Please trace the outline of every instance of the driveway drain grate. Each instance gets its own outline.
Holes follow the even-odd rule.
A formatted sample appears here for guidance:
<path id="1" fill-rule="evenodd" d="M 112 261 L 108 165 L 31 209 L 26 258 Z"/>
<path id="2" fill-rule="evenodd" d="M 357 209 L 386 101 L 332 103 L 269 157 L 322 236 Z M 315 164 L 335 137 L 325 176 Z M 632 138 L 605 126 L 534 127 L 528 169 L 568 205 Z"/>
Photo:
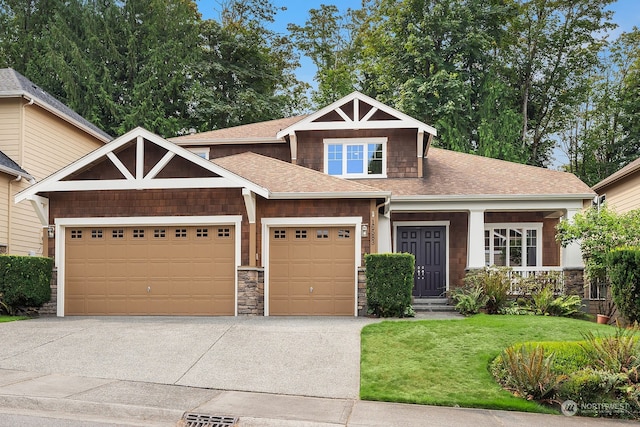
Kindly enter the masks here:
<path id="1" fill-rule="evenodd" d="M 189 413 L 185 413 L 183 417 L 185 427 L 230 427 L 235 426 L 238 420 L 238 417 L 223 416 L 219 416 L 203 414 Z"/>

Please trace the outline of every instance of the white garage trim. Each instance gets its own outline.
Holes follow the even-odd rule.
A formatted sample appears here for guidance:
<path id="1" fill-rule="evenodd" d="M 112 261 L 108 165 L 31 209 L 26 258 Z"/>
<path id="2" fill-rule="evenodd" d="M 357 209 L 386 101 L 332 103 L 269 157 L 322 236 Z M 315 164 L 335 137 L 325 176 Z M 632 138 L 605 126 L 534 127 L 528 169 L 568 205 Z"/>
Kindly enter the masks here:
<path id="1" fill-rule="evenodd" d="M 361 264 L 361 231 L 362 217 L 295 217 L 291 218 L 262 218 L 262 265 L 264 269 L 264 315 L 269 317 L 269 239 L 271 227 L 281 227 L 304 226 L 312 227 L 319 226 L 351 226 L 355 227 L 355 259 L 354 274 L 355 278 L 354 289 L 355 298 L 354 311 L 354 316 L 357 316 L 358 294 L 358 268 Z"/>
<path id="2" fill-rule="evenodd" d="M 143 217 L 117 217 L 65 218 L 56 218 L 55 223 L 55 264 L 58 272 L 57 283 L 57 317 L 64 317 L 65 283 L 65 267 L 66 227 L 119 226 L 126 227 L 130 226 L 177 225 L 234 225 L 235 231 L 235 263 L 236 271 L 234 280 L 235 296 L 235 302 L 234 315 L 237 316 L 238 283 L 237 270 L 241 261 L 241 228 L 242 216 L 235 215 L 227 216 L 165 216 Z"/>

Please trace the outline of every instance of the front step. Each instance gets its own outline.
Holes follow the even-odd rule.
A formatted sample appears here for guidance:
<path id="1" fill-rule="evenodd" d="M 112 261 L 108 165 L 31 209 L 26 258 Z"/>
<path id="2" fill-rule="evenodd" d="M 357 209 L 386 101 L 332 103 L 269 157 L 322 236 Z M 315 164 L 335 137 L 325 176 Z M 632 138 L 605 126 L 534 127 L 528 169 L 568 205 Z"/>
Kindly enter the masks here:
<path id="1" fill-rule="evenodd" d="M 455 312 L 455 307 L 449 304 L 449 300 L 446 298 L 414 298 L 412 305 L 415 312 Z"/>

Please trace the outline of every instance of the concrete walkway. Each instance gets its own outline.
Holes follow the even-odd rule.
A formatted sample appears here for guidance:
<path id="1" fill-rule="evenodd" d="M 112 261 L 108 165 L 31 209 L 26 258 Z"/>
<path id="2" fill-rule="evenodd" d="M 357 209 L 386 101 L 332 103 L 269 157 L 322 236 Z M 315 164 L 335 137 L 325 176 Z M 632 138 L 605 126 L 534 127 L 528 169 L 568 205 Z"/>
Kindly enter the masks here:
<path id="1" fill-rule="evenodd" d="M 453 408 L 360 401 L 355 399 L 333 399 L 235 391 L 225 391 L 170 385 L 58 375 L 42 375 L 21 371 L 0 369 L 0 426 L 102 426 L 177 426 L 185 412 L 221 417 L 225 416 L 238 417 L 237 427 L 379 427 L 472 426 L 477 427 L 510 426 L 516 427 L 545 426 L 585 427 L 637 425 L 637 422 L 546 415 L 515 412 Z"/>

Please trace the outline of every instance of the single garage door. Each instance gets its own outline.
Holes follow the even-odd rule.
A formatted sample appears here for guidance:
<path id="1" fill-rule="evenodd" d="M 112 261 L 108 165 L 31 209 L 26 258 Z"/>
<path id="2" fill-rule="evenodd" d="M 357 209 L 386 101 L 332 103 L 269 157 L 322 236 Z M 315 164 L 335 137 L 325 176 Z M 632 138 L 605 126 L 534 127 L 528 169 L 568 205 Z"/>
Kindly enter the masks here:
<path id="1" fill-rule="evenodd" d="M 65 315 L 234 315 L 235 297 L 234 226 L 163 226 L 66 228 L 65 277 Z"/>
<path id="2" fill-rule="evenodd" d="M 354 315 L 355 305 L 355 234 L 353 227 L 301 227 L 283 228 L 271 227 L 269 241 L 269 315 Z"/>

